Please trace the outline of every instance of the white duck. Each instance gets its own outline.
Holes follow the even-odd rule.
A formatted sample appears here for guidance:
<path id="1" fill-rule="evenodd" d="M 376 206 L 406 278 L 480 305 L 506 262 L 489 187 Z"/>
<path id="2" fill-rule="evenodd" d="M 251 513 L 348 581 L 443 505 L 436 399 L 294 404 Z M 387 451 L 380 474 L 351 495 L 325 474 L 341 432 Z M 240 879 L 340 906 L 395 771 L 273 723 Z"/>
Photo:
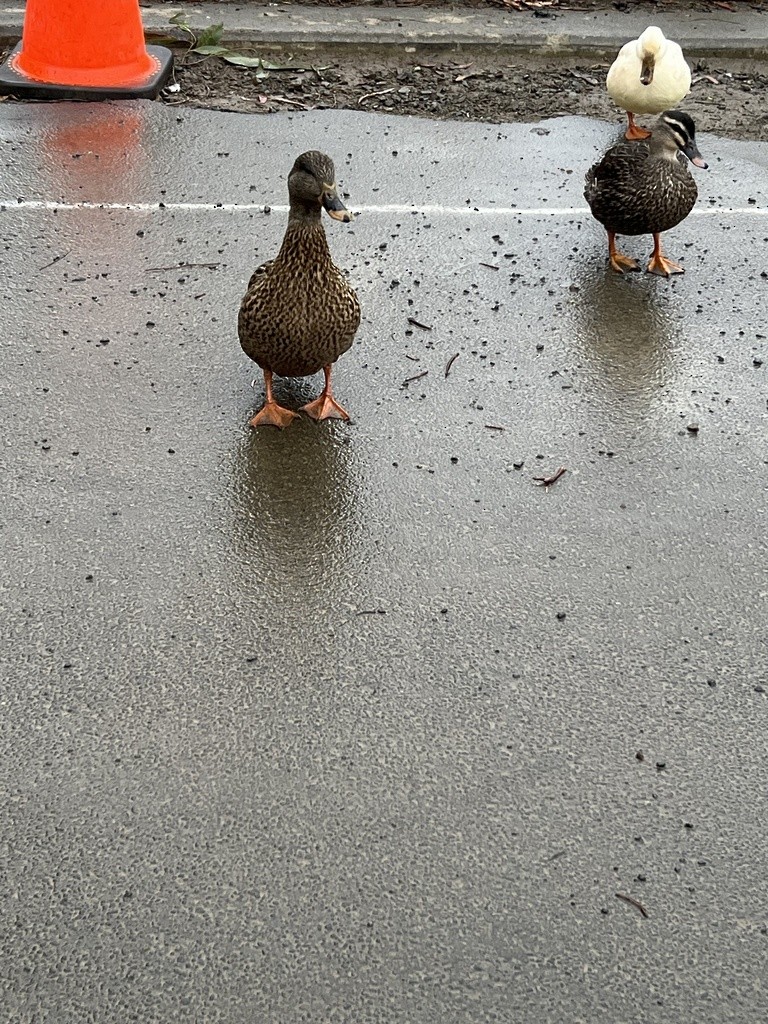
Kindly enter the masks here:
<path id="1" fill-rule="evenodd" d="M 628 126 L 625 137 L 630 140 L 648 138 L 651 133 L 635 124 L 634 115 L 638 113 L 659 113 L 677 106 L 691 88 L 691 71 L 678 44 L 666 38 L 659 27 L 649 26 L 638 38 L 625 44 L 609 70 L 606 80 L 607 91 L 615 103 L 627 112 Z"/>

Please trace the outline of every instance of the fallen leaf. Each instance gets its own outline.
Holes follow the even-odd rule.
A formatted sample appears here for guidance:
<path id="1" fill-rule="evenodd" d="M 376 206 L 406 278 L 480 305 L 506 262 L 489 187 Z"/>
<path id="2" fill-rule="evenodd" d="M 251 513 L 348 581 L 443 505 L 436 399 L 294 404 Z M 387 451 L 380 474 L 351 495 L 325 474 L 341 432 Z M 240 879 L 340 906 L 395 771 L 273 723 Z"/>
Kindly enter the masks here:
<path id="1" fill-rule="evenodd" d="M 228 63 L 236 66 L 260 68 L 263 68 L 261 58 L 240 54 L 232 51 L 228 51 L 222 54 L 218 54 Z M 268 77 L 268 72 L 264 71 L 260 71 L 256 76 L 258 78 L 264 78 Z"/>
<path id="2" fill-rule="evenodd" d="M 226 54 L 230 52 L 227 47 L 216 44 L 209 44 L 207 45 L 201 45 L 194 47 L 192 52 L 202 55 L 211 56 L 218 56 Z"/>

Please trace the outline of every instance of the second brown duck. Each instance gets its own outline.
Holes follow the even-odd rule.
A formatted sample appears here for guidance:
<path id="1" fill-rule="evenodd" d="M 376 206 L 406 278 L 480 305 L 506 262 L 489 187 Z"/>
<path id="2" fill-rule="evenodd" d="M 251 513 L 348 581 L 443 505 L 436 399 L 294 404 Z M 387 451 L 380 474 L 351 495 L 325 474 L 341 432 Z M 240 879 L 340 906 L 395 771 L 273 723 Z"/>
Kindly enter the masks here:
<path id="1" fill-rule="evenodd" d="M 683 156 L 699 167 L 708 167 L 696 145 L 694 122 L 690 116 L 680 110 L 668 110 L 661 115 L 649 141 L 622 142 L 614 146 L 587 172 L 584 193 L 594 216 L 607 229 L 610 265 L 618 272 L 640 269 L 637 262 L 619 252 L 615 241 L 616 235 L 653 234 L 654 250 L 647 267 L 648 272 L 667 276 L 684 272 L 684 267 L 662 256 L 660 235 L 686 218 L 695 205 L 698 193 L 696 183 Z"/>

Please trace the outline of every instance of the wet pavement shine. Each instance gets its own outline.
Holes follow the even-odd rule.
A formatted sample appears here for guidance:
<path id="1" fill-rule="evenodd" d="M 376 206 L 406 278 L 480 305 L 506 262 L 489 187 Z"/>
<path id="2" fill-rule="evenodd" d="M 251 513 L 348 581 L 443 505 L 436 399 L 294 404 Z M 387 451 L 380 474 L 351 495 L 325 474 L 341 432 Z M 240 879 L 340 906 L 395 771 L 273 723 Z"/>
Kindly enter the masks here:
<path id="1" fill-rule="evenodd" d="M 768 691 L 766 235 L 768 146 L 703 136 L 697 211 L 664 239 L 688 273 L 671 280 L 609 272 L 604 232 L 585 212 L 582 174 L 619 127 L 568 117 L 533 126 L 438 123 L 335 111 L 260 118 L 139 104 L 2 106 L 3 442 L 2 583 L 0 997 L 6 1022 L 317 1024 L 758 1021 L 768 1018 L 765 815 Z M 286 224 L 286 172 L 307 147 L 329 151 L 358 220 L 348 226 L 324 220 L 335 260 L 349 271 L 364 309 L 358 340 L 334 372 L 337 397 L 354 415 L 351 424 L 298 421 L 283 432 L 246 426 L 263 393 L 236 339 L 236 310 L 252 268 L 275 252 Z M 320 392 L 320 379 L 279 382 L 279 398 L 294 407 Z M 625 240 L 625 252 L 647 259 L 648 239 Z M 568 471 L 550 488 L 534 482 L 564 466 Z"/>

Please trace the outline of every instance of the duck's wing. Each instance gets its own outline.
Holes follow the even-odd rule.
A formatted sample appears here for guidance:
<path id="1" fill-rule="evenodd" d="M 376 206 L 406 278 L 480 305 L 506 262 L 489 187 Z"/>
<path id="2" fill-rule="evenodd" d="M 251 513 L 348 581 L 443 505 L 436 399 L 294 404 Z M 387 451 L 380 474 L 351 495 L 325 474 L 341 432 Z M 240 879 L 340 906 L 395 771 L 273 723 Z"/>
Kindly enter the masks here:
<path id="1" fill-rule="evenodd" d="M 249 292 L 260 278 L 267 273 L 274 263 L 274 260 L 269 260 L 257 267 L 252 274 L 247 287 L 246 291 Z"/>
<path id="2" fill-rule="evenodd" d="M 636 174 L 638 170 L 649 154 L 649 149 L 647 145 L 641 142 L 634 141 L 620 143 L 610 148 L 598 162 L 591 168 L 590 173 L 597 182 L 608 184 L 624 179 L 629 175 Z"/>
<path id="3" fill-rule="evenodd" d="M 641 142 L 624 142 L 611 147 L 588 171 L 585 177 L 584 195 L 594 215 L 598 209 L 603 209 L 606 203 L 612 204 L 617 201 L 617 197 L 622 196 L 642 172 L 642 166 L 649 153 L 649 147 Z"/>
<path id="4" fill-rule="evenodd" d="M 637 77 L 639 85 L 639 79 L 641 63 L 637 57 L 636 48 L 637 40 L 635 39 L 623 45 L 607 72 L 606 83 L 609 94 L 613 95 L 617 88 L 625 88 L 628 81 Z"/>
<path id="5" fill-rule="evenodd" d="M 679 44 L 668 40 L 668 48 L 666 56 L 667 73 L 679 92 L 681 99 L 690 91 L 692 78 L 690 66 L 687 61 Z"/>

